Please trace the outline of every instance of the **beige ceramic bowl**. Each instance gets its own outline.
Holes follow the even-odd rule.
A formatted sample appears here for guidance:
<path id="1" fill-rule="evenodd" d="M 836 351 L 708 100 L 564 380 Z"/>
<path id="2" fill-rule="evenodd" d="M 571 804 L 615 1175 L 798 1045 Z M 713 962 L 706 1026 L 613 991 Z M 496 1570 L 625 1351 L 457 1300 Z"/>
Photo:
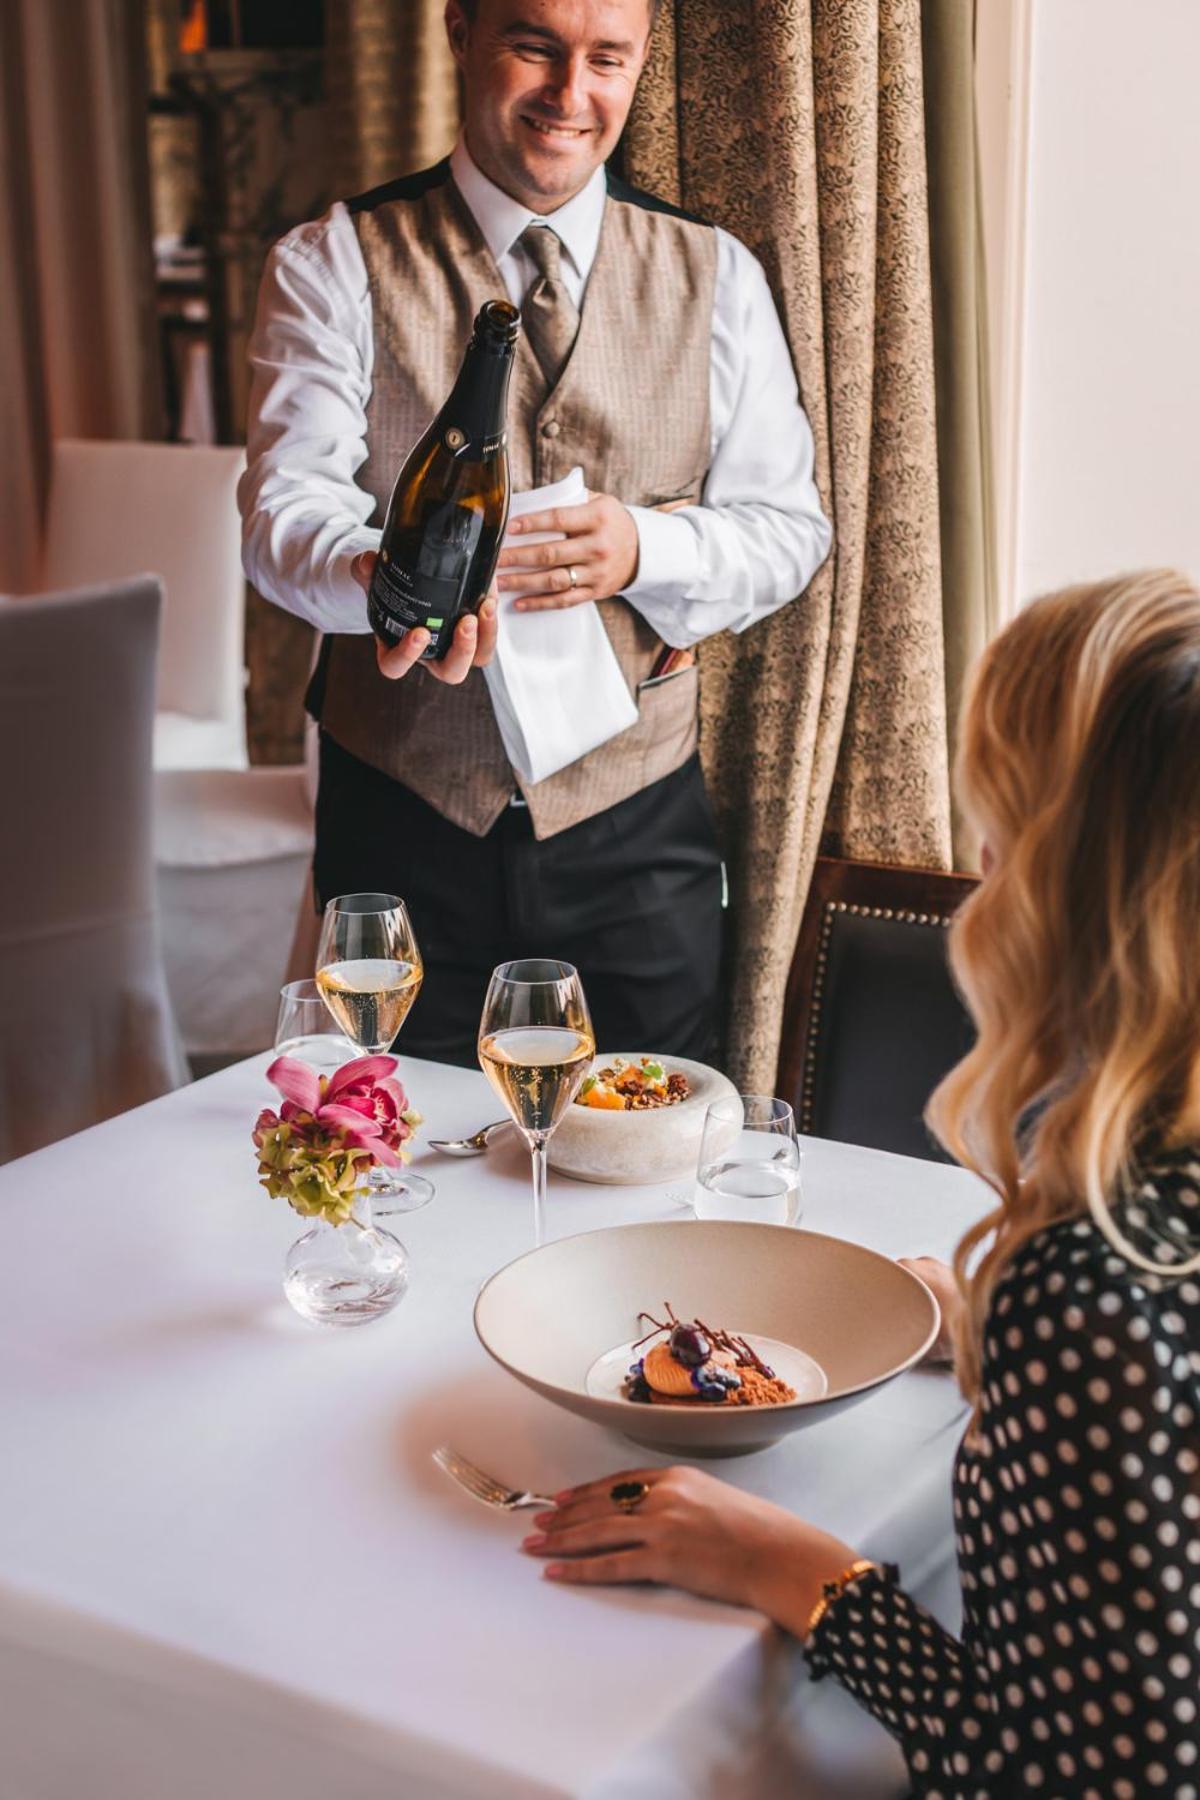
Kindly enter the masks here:
<path id="1" fill-rule="evenodd" d="M 782 1227 L 715 1220 L 626 1225 L 558 1240 L 515 1260 L 485 1282 L 475 1306 L 475 1329 L 485 1349 L 517 1379 L 555 1403 L 665 1454 L 731 1455 L 757 1449 L 846 1405 L 920 1360 L 936 1336 L 940 1317 L 932 1294 L 918 1278 L 879 1253 L 830 1236 Z M 825 1376 L 824 1394 L 780 1406 L 648 1405 L 605 1394 L 596 1367 L 609 1353 L 643 1334 L 636 1315 L 644 1307 L 660 1317 L 664 1298 L 681 1318 L 699 1317 L 737 1333 L 776 1340 L 812 1358 Z"/>
<path id="2" fill-rule="evenodd" d="M 595 1183 L 639 1185 L 694 1175 L 707 1107 L 715 1100 L 738 1091 L 724 1074 L 704 1064 L 677 1057 L 660 1058 L 668 1073 L 685 1074 L 691 1087 L 688 1097 L 677 1105 L 634 1111 L 606 1111 L 572 1103 L 550 1140 L 548 1150 L 549 1166 L 560 1174 Z M 618 1052 L 595 1056 L 593 1067 L 599 1069 L 615 1063 Z M 627 1062 L 638 1063 L 643 1053 L 621 1052 Z"/>

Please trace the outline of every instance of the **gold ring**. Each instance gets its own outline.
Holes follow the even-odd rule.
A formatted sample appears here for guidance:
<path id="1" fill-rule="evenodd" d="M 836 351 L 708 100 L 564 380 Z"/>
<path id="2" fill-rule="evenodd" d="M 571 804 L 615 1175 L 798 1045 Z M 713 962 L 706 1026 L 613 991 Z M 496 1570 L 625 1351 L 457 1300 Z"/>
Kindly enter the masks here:
<path id="1" fill-rule="evenodd" d="M 567 570 L 570 587 L 573 589 L 577 587 L 578 581 L 576 569 L 573 565 L 568 565 Z"/>
<path id="2" fill-rule="evenodd" d="M 610 1490 L 610 1497 L 617 1508 L 626 1513 L 632 1513 L 637 1509 L 649 1491 L 649 1485 L 641 1481 L 617 1482 Z"/>

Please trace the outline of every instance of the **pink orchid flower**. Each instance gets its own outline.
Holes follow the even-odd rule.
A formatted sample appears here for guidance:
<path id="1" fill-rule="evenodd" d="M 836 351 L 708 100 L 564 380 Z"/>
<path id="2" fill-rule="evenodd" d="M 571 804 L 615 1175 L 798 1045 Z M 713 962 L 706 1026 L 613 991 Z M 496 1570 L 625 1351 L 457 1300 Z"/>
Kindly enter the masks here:
<path id="1" fill-rule="evenodd" d="M 400 1165 L 399 1146 L 412 1132 L 402 1115 L 410 1109 L 402 1086 L 390 1078 L 397 1066 L 396 1058 L 381 1055 L 362 1057 L 343 1065 L 330 1077 L 320 1076 L 307 1064 L 285 1055 L 276 1059 L 267 1070 L 267 1079 L 285 1096 L 279 1117 L 289 1124 L 310 1122 L 329 1133 L 340 1133 L 347 1147 L 368 1152 L 376 1162 L 388 1166 Z"/>
<path id="2" fill-rule="evenodd" d="M 412 1134 L 410 1104 L 401 1082 L 391 1078 L 397 1061 L 389 1056 L 362 1057 L 343 1066 L 330 1077 L 324 1097 L 324 1103 L 347 1107 L 375 1121 L 385 1142 L 394 1149 Z"/>

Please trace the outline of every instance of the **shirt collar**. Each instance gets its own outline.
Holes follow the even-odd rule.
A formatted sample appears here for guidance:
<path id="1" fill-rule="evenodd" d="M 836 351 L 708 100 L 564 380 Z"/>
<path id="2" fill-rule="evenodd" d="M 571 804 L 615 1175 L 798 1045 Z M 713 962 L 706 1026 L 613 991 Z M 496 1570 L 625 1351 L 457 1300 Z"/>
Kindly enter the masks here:
<path id="1" fill-rule="evenodd" d="M 450 157 L 452 175 L 496 262 L 509 253 L 531 220 L 540 219 L 554 230 L 583 280 L 589 275 L 598 247 L 607 190 L 605 168 L 600 165 L 581 192 L 549 215 L 538 215 L 504 192 L 477 167 L 461 135 Z"/>

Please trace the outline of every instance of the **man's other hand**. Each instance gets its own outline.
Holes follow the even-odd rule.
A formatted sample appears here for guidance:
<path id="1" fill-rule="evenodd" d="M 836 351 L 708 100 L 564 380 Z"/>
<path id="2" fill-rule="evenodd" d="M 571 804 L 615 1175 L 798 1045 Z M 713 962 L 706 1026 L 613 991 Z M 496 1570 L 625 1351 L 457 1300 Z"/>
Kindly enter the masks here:
<path id="1" fill-rule="evenodd" d="M 548 543 L 532 545 L 512 541 L 500 552 L 498 582 L 501 594 L 515 595 L 514 610 L 529 611 L 562 608 L 619 595 L 634 579 L 638 569 L 639 545 L 636 523 L 627 508 L 611 495 L 597 494 L 581 505 L 545 510 L 510 521 L 508 532 L 514 541 L 533 533 L 560 532 L 564 537 Z"/>
<path id="2" fill-rule="evenodd" d="M 477 616 L 469 611 L 458 620 L 450 650 L 442 662 L 430 661 L 424 664 L 425 671 L 433 678 L 451 685 L 462 684 L 472 666 L 483 666 L 491 660 L 496 645 L 498 593 L 494 582 Z M 380 670 L 388 679 L 400 679 L 419 663 L 430 634 L 422 628 L 409 631 L 398 645 L 387 648 L 376 638 L 377 663 Z M 355 556 L 351 565 L 351 574 L 365 592 L 369 590 L 377 558 L 375 552 L 362 552 Z"/>

